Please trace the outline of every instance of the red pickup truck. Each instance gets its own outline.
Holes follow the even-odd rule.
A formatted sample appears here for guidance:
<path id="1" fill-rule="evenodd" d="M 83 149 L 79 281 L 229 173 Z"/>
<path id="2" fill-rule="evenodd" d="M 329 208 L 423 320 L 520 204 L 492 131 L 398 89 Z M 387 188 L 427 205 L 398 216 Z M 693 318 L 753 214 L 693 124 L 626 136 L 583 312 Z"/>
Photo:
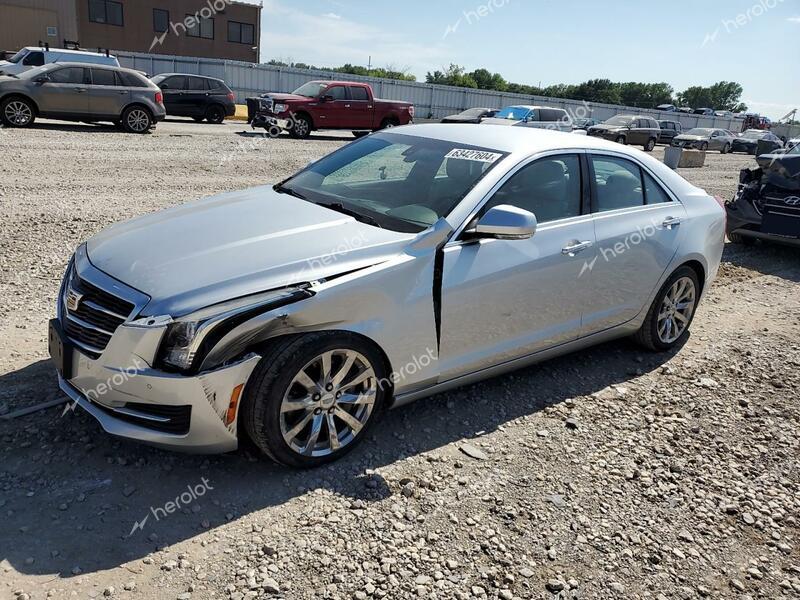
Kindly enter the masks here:
<path id="1" fill-rule="evenodd" d="M 364 83 L 341 81 L 310 81 L 290 94 L 278 93 L 263 94 L 258 100 L 257 117 L 253 119 L 253 126 L 275 127 L 276 121 L 281 128 L 286 128 L 293 137 L 303 139 L 308 137 L 312 131 L 320 129 L 342 129 L 351 130 L 358 136 L 367 131 L 372 131 L 407 124 L 414 120 L 414 105 L 404 102 L 376 99 L 371 86 Z"/>

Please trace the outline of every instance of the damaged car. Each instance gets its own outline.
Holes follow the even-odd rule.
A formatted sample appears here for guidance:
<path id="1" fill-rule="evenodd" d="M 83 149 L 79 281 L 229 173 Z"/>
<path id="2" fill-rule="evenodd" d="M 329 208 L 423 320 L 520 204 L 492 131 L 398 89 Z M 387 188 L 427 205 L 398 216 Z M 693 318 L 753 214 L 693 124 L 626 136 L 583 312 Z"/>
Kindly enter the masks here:
<path id="1" fill-rule="evenodd" d="M 669 351 L 685 341 L 698 304 L 718 272 L 724 241 L 723 204 L 648 155 L 602 140 L 522 127 L 431 124 L 396 128 L 355 140 L 282 182 L 203 199 L 111 226 L 79 246 L 67 269 L 49 329 L 50 349 L 61 389 L 111 434 L 165 448 L 204 453 L 232 451 L 248 438 L 264 455 L 293 468 L 313 467 L 341 457 L 366 437 L 384 410 L 614 338 L 631 336 L 650 351 Z"/>
<path id="2" fill-rule="evenodd" d="M 786 153 L 762 155 L 756 158 L 759 167 L 755 169 L 743 169 L 740 174 L 740 183 L 735 197 L 726 205 L 728 238 L 734 243 L 751 244 L 758 239 L 792 245 L 800 246 L 800 146 L 795 146 Z"/>

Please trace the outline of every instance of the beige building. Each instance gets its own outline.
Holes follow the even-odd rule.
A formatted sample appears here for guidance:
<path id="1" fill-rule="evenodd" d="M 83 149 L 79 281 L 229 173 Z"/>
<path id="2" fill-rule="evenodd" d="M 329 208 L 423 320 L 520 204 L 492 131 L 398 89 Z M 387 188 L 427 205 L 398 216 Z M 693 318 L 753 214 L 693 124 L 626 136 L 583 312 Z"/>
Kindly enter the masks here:
<path id="1" fill-rule="evenodd" d="M 86 49 L 107 48 L 117 50 L 259 62 L 261 6 L 230 0 L 0 0 L 0 50 L 15 50 L 25 46 L 48 43 L 53 47 L 62 47 L 64 40 L 79 42 Z"/>

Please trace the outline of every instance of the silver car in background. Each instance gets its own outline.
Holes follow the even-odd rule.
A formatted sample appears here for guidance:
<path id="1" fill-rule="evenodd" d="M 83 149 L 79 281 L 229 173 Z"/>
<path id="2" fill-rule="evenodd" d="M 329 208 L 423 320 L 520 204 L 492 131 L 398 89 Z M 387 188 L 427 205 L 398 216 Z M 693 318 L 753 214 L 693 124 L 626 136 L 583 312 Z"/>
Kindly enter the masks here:
<path id="1" fill-rule="evenodd" d="M 723 248 L 724 218 L 722 204 L 643 152 L 597 139 L 526 128 L 464 125 L 419 125 L 373 134 L 339 149 L 281 183 L 208 198 L 114 225 L 79 246 L 64 278 L 48 339 L 62 390 L 112 434 L 168 448 L 199 452 L 230 451 L 246 435 L 270 458 L 293 467 L 310 467 L 338 458 L 363 439 L 383 410 L 614 338 L 632 336 L 650 350 L 666 351 L 684 342 L 700 300 L 717 273 Z"/>
<path id="2" fill-rule="evenodd" d="M 671 143 L 672 147 L 692 148 L 704 151 L 718 151 L 723 154 L 731 153 L 735 137 L 730 131 L 712 128 L 695 128 L 674 137 Z"/>
<path id="3" fill-rule="evenodd" d="M 539 106 L 516 105 L 503 108 L 492 117 L 484 119 L 481 124 L 493 125 L 516 126 L 543 129 L 566 132 L 572 132 L 574 128 L 572 119 L 565 109 Z"/>
<path id="4" fill-rule="evenodd" d="M 32 125 L 37 117 L 89 122 L 109 121 L 132 133 L 146 133 L 166 116 L 161 89 L 138 72 L 118 67 L 77 63 L 55 63 L 29 70 L 20 74 L 0 77 L 0 119 L 5 126 L 22 128 Z"/>

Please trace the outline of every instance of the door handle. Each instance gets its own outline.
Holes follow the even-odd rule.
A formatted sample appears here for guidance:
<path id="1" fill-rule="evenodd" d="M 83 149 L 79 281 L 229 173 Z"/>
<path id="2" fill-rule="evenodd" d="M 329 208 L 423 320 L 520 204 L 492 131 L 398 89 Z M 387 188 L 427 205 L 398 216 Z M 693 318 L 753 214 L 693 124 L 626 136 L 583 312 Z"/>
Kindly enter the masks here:
<path id="1" fill-rule="evenodd" d="M 75 88 L 75 91 L 78 93 L 85 93 L 87 91 L 86 88 Z"/>
<path id="2" fill-rule="evenodd" d="M 573 257 L 579 253 L 584 251 L 592 247 L 593 243 L 590 241 L 584 241 L 580 242 L 576 241 L 571 243 L 567 246 L 562 249 L 562 255 L 569 256 Z"/>
<path id="3" fill-rule="evenodd" d="M 351 105 L 349 104 L 344 105 L 345 108 L 351 108 Z"/>
<path id="4" fill-rule="evenodd" d="M 668 217 L 662 224 L 663 228 L 672 229 L 680 225 L 682 221 L 682 219 L 675 217 Z"/>

